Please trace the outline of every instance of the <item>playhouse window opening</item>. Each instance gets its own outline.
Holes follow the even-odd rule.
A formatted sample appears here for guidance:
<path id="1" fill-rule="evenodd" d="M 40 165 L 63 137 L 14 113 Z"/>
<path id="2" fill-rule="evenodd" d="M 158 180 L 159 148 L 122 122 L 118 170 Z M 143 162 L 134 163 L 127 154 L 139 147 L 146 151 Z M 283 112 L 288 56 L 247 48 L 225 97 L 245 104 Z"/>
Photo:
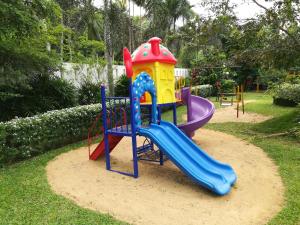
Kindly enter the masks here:
<path id="1" fill-rule="evenodd" d="M 152 106 L 153 108 L 152 104 L 148 105 L 149 104 L 145 105 L 141 104 L 141 114 L 142 126 L 146 126 L 145 127 L 150 125 L 151 121 L 151 117 L 153 116 L 151 114 L 152 110 Z M 150 93 L 146 91 L 144 94 L 145 97 L 146 93 L 149 95 L 150 95 Z"/>

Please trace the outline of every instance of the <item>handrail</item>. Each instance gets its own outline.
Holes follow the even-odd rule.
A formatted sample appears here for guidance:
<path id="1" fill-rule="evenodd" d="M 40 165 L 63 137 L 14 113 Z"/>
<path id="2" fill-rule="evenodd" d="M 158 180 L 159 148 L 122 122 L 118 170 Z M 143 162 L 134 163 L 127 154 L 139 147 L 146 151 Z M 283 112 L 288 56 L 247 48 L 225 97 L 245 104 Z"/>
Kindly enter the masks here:
<path id="1" fill-rule="evenodd" d="M 126 125 L 126 130 L 127 134 L 129 132 L 127 120 L 127 116 L 126 109 L 123 107 L 115 107 L 115 105 L 112 109 L 108 109 L 106 110 L 107 114 L 107 119 L 106 123 L 109 124 L 111 124 L 110 128 L 116 128 L 119 126 L 121 126 L 121 131 L 123 131 L 123 125 Z M 102 110 L 96 117 L 94 121 L 88 130 L 88 147 L 89 157 L 91 153 L 91 149 L 90 146 L 92 145 L 93 137 L 96 137 L 100 134 L 96 133 L 96 135 L 94 135 L 92 133 L 96 126 L 100 118 L 102 118 L 103 112 Z M 103 133 L 104 131 L 104 126 L 102 125 L 99 130 Z M 117 120 L 117 114 L 121 115 L 120 116 L 120 120 Z M 114 109 L 115 111 L 115 112 L 113 111 Z"/>
<path id="2" fill-rule="evenodd" d="M 96 117 L 91 127 L 89 127 L 88 132 L 88 145 L 89 157 L 90 155 L 90 147 L 92 143 L 93 137 L 97 137 L 98 136 L 96 132 L 96 135 L 92 136 L 90 135 L 92 135 L 92 131 L 93 131 L 97 124 L 97 123 L 102 116 L 103 112 L 102 110 Z M 103 126 L 102 125 L 100 129 L 103 133 L 104 129 Z M 111 118 L 108 118 L 108 122 L 110 119 Z M 108 113 L 109 115 L 109 112 Z"/>
<path id="3" fill-rule="evenodd" d="M 176 76 L 175 79 L 175 88 L 176 96 L 179 100 L 183 99 L 181 97 L 181 90 L 185 85 L 185 78 L 180 76 Z"/>

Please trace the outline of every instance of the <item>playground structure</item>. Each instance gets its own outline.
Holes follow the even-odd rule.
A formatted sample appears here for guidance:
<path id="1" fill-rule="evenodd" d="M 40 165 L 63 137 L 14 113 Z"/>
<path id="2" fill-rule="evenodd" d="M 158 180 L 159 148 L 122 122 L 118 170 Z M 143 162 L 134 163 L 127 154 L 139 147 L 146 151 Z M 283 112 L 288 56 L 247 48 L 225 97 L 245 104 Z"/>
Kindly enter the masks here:
<path id="1" fill-rule="evenodd" d="M 204 187 L 220 195 L 227 194 L 236 180 L 236 174 L 230 166 L 219 162 L 211 157 L 197 146 L 189 137 L 193 136 L 195 130 L 201 127 L 209 121 L 214 112 L 214 107 L 212 103 L 205 99 L 200 97 L 191 95 L 189 88 L 183 88 L 181 82 L 175 92 L 175 86 L 174 67 L 176 63 L 176 59 L 164 46 L 160 45 L 160 38 L 152 38 L 146 43 L 141 45 L 131 56 L 128 50 L 124 48 L 124 61 L 127 75 L 130 80 L 130 97 L 106 97 L 105 92 L 105 86 L 101 86 L 102 118 L 104 138 L 99 144 L 93 152 L 89 152 L 90 159 L 95 160 L 100 156 L 105 154 L 106 164 L 106 169 L 112 171 L 138 178 L 138 160 L 145 160 L 157 162 L 163 165 L 165 160 L 170 159 L 174 164 L 194 181 Z M 110 153 L 124 136 L 131 137 L 132 143 L 133 169 L 133 173 L 117 171 L 112 168 L 110 160 Z M 183 101 L 187 106 L 187 123 L 177 126 L 176 104 Z M 164 107 L 172 107 L 173 111 L 173 123 L 168 122 L 161 120 L 161 109 Z M 143 146 L 137 146 L 137 135 L 146 137 Z M 148 113 L 142 115 L 141 111 L 142 109 Z M 101 118 L 99 115 L 96 120 Z"/>
<path id="2" fill-rule="evenodd" d="M 220 104 L 220 106 L 233 106 L 235 102 L 236 104 L 236 114 L 237 118 L 239 117 L 239 113 L 240 107 L 241 106 L 243 114 L 244 114 L 244 90 L 243 85 L 242 85 L 234 87 L 233 92 L 228 92 L 230 93 L 224 92 L 222 92 L 219 88 L 219 94 L 218 92 L 217 100 L 219 100 Z"/>
<path id="3" fill-rule="evenodd" d="M 152 38 L 146 43 L 139 47 L 132 55 L 132 67 L 133 73 L 132 80 L 134 81 L 138 75 L 142 72 L 146 72 L 153 79 L 156 89 L 160 91 L 157 92 L 157 103 L 160 104 L 175 102 L 175 93 L 174 86 L 175 80 L 174 71 L 176 62 L 177 62 L 175 58 L 168 49 L 161 45 L 159 45 L 160 39 L 156 37 Z M 151 103 L 151 97 L 149 93 L 145 93 L 144 97 L 147 104 Z"/>
<path id="4" fill-rule="evenodd" d="M 180 101 L 182 100 L 181 91 L 184 86 L 185 88 L 185 77 L 179 76 L 175 76 L 175 95 L 176 99 Z"/>

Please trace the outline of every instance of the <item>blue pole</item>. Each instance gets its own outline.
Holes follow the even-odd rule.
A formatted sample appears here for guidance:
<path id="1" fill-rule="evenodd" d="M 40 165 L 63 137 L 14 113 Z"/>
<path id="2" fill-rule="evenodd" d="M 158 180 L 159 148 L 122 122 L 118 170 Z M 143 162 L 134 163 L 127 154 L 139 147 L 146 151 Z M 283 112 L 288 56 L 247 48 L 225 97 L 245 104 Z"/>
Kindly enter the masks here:
<path id="1" fill-rule="evenodd" d="M 101 93 L 102 111 L 103 123 L 104 131 L 104 135 L 105 151 L 106 165 L 106 169 L 109 170 L 111 169 L 110 158 L 109 145 L 107 129 L 107 117 L 106 112 L 107 114 L 106 104 L 105 87 L 102 83 L 101 88 Z"/>
<path id="2" fill-rule="evenodd" d="M 164 164 L 163 159 L 163 153 L 160 149 L 159 153 L 160 157 L 160 165 L 163 165 Z M 158 104 L 157 111 L 158 109 L 158 118 L 160 124 L 161 118 L 161 108 Z"/>
<path id="3" fill-rule="evenodd" d="M 128 134 L 128 125 L 127 116 L 128 114 L 126 110 L 127 110 L 127 99 L 125 96 L 125 108 L 126 122 L 125 120 L 126 124 L 126 130 Z"/>
<path id="4" fill-rule="evenodd" d="M 109 99 L 109 110 L 110 124 L 110 129 L 113 129 L 113 115 L 112 117 L 113 111 L 112 112 L 113 107 L 111 105 L 111 99 Z"/>
<path id="5" fill-rule="evenodd" d="M 117 130 L 117 123 L 118 125 L 117 117 L 116 106 L 115 97 L 113 100 L 113 107 L 115 122 L 115 127 Z"/>
<path id="6" fill-rule="evenodd" d="M 132 80 L 130 77 L 130 106 L 131 124 L 132 147 L 133 161 L 134 173 L 134 177 L 137 178 L 138 176 L 138 164 L 137 149 L 136 132 L 136 126 L 134 117 L 135 117 L 134 103 L 132 87 Z"/>

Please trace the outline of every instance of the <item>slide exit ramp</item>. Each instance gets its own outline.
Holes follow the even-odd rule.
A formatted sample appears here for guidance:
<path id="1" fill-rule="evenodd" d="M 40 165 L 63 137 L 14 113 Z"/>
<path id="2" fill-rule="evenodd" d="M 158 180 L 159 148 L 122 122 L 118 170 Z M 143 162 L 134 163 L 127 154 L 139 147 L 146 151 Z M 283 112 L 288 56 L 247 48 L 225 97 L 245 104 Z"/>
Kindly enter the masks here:
<path id="1" fill-rule="evenodd" d="M 237 177 L 231 166 L 222 163 L 214 159 L 202 150 L 181 131 L 181 130 L 171 123 L 163 121 L 158 124 L 152 124 L 146 128 L 139 128 L 139 134 L 149 138 L 166 154 L 173 163 L 195 182 L 208 189 L 220 195 L 224 195 L 230 192 L 232 185 L 236 182 Z"/>

